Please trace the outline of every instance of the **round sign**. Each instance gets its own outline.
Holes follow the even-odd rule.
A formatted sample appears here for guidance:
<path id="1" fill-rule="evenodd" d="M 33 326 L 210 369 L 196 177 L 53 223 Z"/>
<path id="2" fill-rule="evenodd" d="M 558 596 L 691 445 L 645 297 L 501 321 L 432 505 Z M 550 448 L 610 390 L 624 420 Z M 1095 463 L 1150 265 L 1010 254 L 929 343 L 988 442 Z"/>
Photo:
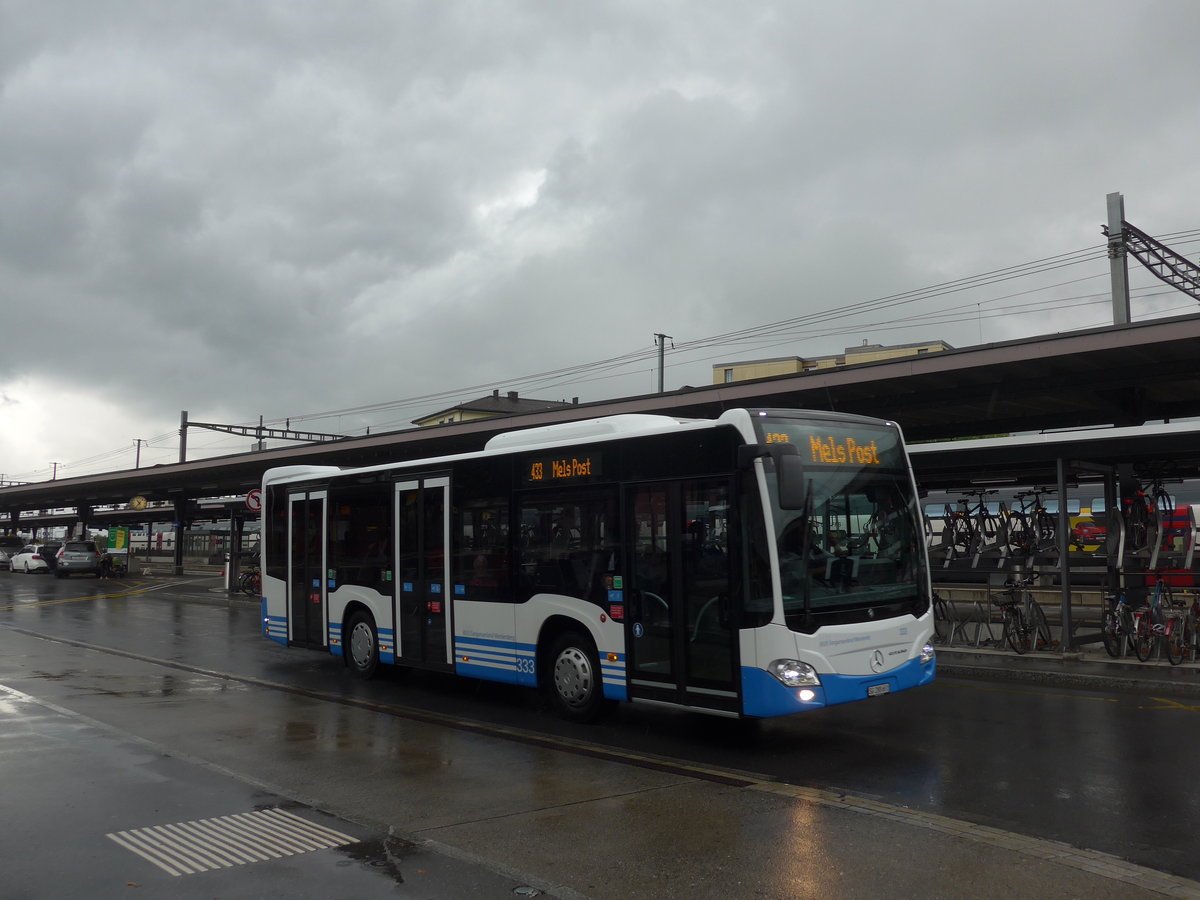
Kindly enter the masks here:
<path id="1" fill-rule="evenodd" d="M 260 489 L 252 489 L 246 496 L 246 506 L 252 511 L 256 512 L 261 511 L 262 505 L 262 494 Z"/>

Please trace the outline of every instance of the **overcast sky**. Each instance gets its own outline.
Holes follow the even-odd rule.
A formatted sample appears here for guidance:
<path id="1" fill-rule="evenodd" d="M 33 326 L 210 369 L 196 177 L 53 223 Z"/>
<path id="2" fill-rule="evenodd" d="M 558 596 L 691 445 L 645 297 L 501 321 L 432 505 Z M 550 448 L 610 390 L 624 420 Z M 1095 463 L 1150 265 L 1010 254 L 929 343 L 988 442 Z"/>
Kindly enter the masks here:
<path id="1" fill-rule="evenodd" d="M 598 400 L 656 389 L 655 333 L 671 335 L 666 388 L 709 383 L 714 362 L 834 353 L 863 342 L 894 344 L 943 339 L 959 347 L 1111 322 L 1107 262 L 1099 252 L 1048 271 L 962 290 L 925 292 L 904 304 L 819 323 L 805 318 L 1046 258 L 1102 248 L 1106 193 L 1123 192 L 1128 220 L 1156 236 L 1187 232 L 1177 250 L 1200 257 L 1200 2 L 1080 2 L 590 2 L 228 2 L 0 0 L 0 479 L 39 480 L 132 468 L 139 438 L 142 465 L 177 460 L 179 411 L 209 423 L 277 422 L 336 434 L 386 430 L 497 388 L 539 398 Z M 1133 319 L 1192 312 L 1197 305 L 1133 265 Z M 188 457 L 249 450 L 249 440 L 193 431 Z"/>

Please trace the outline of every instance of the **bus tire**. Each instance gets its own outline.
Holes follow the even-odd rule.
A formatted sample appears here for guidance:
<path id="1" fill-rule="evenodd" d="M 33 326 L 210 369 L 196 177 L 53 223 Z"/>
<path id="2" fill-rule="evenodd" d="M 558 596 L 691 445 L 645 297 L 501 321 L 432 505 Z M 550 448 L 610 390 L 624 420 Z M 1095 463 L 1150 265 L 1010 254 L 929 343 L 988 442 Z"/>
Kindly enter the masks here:
<path id="1" fill-rule="evenodd" d="M 369 613 L 360 610 L 351 616 L 346 631 L 347 636 L 345 645 L 346 661 L 356 676 L 365 680 L 373 678 L 379 666 L 378 634 L 373 619 Z"/>
<path id="2" fill-rule="evenodd" d="M 550 703 L 559 715 L 571 721 L 582 722 L 595 721 L 604 709 L 602 678 L 597 653 L 590 638 L 575 631 L 567 631 L 559 635 L 552 644 L 548 659 L 544 684 Z"/>

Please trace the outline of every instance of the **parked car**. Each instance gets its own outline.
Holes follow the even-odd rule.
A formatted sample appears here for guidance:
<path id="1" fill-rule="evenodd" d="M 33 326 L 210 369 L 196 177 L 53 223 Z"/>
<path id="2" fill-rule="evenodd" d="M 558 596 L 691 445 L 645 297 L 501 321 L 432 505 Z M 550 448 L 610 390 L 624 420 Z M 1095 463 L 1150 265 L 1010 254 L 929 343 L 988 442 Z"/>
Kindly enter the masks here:
<path id="1" fill-rule="evenodd" d="M 87 540 L 68 540 L 60 547 L 55 555 L 56 560 L 55 575 L 61 578 L 77 573 L 90 573 L 100 578 L 101 573 L 101 562 L 103 555 L 98 549 L 95 541 Z"/>
<path id="2" fill-rule="evenodd" d="M 0 535 L 0 569 L 7 569 L 11 568 L 11 557 L 17 553 L 26 545 L 27 541 L 16 535 Z"/>
<path id="3" fill-rule="evenodd" d="M 31 544 L 24 547 L 10 558 L 11 567 L 13 572 L 21 572 L 28 574 L 39 571 L 50 572 L 50 566 L 43 552 L 44 545 L 36 544 Z"/>

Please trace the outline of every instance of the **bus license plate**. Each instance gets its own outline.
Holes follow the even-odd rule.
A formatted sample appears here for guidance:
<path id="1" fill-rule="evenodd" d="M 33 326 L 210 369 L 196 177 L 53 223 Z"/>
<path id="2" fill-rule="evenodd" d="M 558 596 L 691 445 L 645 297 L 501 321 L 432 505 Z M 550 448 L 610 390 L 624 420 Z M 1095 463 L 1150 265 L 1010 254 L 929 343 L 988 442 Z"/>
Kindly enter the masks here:
<path id="1" fill-rule="evenodd" d="M 884 683 L 869 686 L 867 690 L 867 696 L 872 697 L 879 696 L 890 692 L 890 683 Z"/>

